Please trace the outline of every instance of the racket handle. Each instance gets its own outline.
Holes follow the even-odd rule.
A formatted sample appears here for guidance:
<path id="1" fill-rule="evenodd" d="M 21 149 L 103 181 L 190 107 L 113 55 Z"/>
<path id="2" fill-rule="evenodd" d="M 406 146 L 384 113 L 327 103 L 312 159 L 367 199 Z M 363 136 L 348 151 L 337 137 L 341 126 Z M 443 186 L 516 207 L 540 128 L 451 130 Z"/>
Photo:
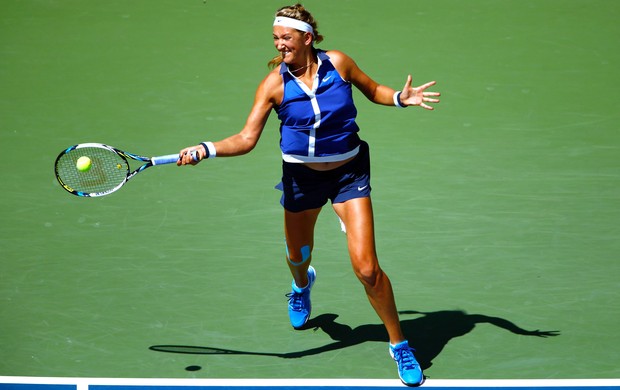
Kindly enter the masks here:
<path id="1" fill-rule="evenodd" d="M 153 165 L 157 165 L 166 164 L 176 163 L 179 159 L 179 154 L 178 153 L 176 154 L 165 155 L 163 156 L 152 157 L 152 161 Z"/>
<path id="2" fill-rule="evenodd" d="M 168 155 L 153 157 L 152 160 L 153 165 L 158 165 L 176 163 L 179 159 L 179 154 L 171 154 L 169 155 Z M 199 158 L 196 151 L 194 149 L 191 153 L 192 157 L 194 161 L 199 161 Z"/>

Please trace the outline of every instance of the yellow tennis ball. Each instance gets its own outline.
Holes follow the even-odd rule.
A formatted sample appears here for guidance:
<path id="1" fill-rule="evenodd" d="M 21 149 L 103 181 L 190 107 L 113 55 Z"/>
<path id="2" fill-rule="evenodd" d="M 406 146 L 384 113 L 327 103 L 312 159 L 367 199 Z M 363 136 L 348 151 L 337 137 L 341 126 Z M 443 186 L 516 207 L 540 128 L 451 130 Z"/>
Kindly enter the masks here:
<path id="1" fill-rule="evenodd" d="M 91 169 L 92 163 L 90 158 L 86 156 L 83 156 L 78 159 L 76 163 L 76 167 L 79 171 L 83 172 L 87 172 Z"/>

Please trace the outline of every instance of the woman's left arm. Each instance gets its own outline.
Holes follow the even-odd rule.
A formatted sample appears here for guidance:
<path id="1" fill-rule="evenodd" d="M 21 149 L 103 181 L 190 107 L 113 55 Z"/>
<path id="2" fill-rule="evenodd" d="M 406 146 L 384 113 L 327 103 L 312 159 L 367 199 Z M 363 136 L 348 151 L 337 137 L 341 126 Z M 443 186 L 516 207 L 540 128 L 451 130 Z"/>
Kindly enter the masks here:
<path id="1" fill-rule="evenodd" d="M 402 107 L 413 106 L 419 106 L 430 110 L 434 109 L 426 103 L 438 103 L 440 94 L 439 92 L 425 92 L 428 87 L 435 85 L 435 81 L 430 82 L 417 87 L 411 87 L 412 77 L 408 76 L 404 87 L 402 91 L 397 91 L 391 88 L 376 82 L 360 69 L 353 59 L 341 52 L 337 51 L 329 51 L 328 54 L 332 60 L 333 64 L 345 80 L 349 81 L 354 85 L 371 101 L 375 103 L 389 106 L 393 106 L 397 105 Z"/>

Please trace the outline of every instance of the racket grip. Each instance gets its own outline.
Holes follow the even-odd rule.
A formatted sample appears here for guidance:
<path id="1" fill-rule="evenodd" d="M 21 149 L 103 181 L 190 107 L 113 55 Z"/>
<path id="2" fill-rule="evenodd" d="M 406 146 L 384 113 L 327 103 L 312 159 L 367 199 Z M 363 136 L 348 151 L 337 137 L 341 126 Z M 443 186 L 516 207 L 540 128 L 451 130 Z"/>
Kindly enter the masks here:
<path id="1" fill-rule="evenodd" d="M 177 153 L 178 154 L 173 154 L 161 156 L 154 157 L 151 159 L 153 164 L 154 165 L 158 165 L 176 163 L 179 159 L 179 154 Z"/>
<path id="2" fill-rule="evenodd" d="M 152 160 L 153 165 L 158 165 L 176 163 L 179 159 L 179 154 L 172 154 L 170 155 L 169 155 L 153 157 Z M 194 150 L 190 152 L 194 161 L 199 161 L 199 157 L 196 151 Z"/>

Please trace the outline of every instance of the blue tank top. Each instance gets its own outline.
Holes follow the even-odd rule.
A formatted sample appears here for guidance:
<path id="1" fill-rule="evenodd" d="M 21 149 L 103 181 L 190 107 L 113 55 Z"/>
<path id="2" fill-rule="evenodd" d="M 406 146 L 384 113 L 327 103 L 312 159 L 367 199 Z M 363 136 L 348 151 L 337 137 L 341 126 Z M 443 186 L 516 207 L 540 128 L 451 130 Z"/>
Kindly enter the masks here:
<path id="1" fill-rule="evenodd" d="M 286 64 L 282 63 L 280 70 L 284 84 L 284 95 L 281 104 L 275 108 L 280 122 L 280 145 L 284 161 L 297 163 L 304 162 L 326 162 L 341 161 L 356 155 L 359 151 L 360 139 L 358 135 L 359 128 L 355 121 L 357 113 L 353 100 L 351 84 L 343 79 L 331 63 L 327 54 L 323 51 L 317 51 L 318 69 L 311 89 L 292 75 Z"/>

